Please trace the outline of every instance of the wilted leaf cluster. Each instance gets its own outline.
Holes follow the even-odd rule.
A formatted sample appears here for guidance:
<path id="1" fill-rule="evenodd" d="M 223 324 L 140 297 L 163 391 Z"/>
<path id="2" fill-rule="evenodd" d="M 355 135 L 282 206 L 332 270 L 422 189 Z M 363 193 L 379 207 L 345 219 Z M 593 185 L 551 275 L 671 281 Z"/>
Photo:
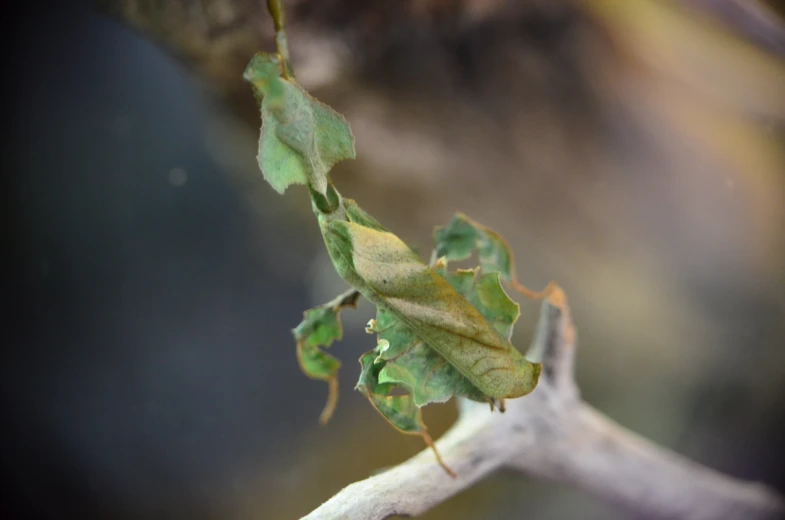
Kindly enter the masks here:
<path id="1" fill-rule="evenodd" d="M 354 157 L 354 138 L 344 117 L 315 99 L 295 82 L 290 62 L 280 51 L 275 54 L 257 53 L 243 75 L 252 86 L 261 109 L 262 123 L 258 155 L 259 165 L 267 181 L 281 194 L 291 184 L 306 185 L 334 269 L 353 289 L 329 302 L 305 312 L 303 321 L 294 329 L 299 363 L 306 376 L 329 382 L 330 395 L 321 419 L 325 423 L 333 413 L 337 400 L 337 373 L 341 363 L 323 350 L 342 337 L 340 313 L 346 307 L 354 307 L 360 294 L 377 307 L 377 317 L 369 322 L 366 332 L 377 335 L 376 346 L 360 358 L 361 372 L 356 387 L 393 426 L 405 433 L 421 435 L 430 446 L 434 446 L 421 419 L 421 408 L 430 403 L 443 403 L 455 396 L 482 402 L 504 409 L 504 399 L 520 397 L 534 390 L 542 367 L 527 360 L 510 342 L 520 308 L 506 293 L 501 282 L 533 295 L 517 282 L 511 250 L 498 234 L 460 214 L 435 232 L 435 249 L 427 265 L 407 245 L 352 201 L 342 197 L 333 185 L 328 173 L 336 162 Z M 469 259 L 476 250 L 480 265 L 473 269 L 449 270 L 450 262 Z"/>

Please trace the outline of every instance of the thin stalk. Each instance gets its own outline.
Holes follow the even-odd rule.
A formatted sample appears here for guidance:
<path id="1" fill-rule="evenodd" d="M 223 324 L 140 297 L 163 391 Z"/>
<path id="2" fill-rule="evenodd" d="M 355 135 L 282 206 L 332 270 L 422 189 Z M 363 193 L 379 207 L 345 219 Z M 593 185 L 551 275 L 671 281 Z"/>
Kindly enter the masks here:
<path id="1" fill-rule="evenodd" d="M 291 64 L 285 27 L 285 13 L 283 4 L 283 0 L 267 0 L 267 8 L 274 22 L 276 51 L 282 58 L 284 65 L 283 75 L 285 79 L 294 79 L 294 73 Z"/>

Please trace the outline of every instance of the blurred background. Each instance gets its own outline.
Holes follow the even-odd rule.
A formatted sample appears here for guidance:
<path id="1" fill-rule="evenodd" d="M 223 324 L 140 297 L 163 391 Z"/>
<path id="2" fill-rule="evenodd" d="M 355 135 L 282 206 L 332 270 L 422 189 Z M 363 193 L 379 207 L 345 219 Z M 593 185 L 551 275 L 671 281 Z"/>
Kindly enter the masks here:
<path id="1" fill-rule="evenodd" d="M 19 517 L 289 519 L 304 515 L 349 483 L 404 460 L 424 447 L 419 439 L 399 435 L 352 389 L 358 374 L 357 357 L 373 345 L 362 329 L 373 310 L 367 305 L 344 313 L 345 340 L 331 349 L 343 362 L 339 408 L 328 427 L 316 422 L 326 398 L 326 386 L 299 373 L 291 332 L 304 311 L 344 289 L 327 260 L 304 190 L 294 189 L 279 197 L 264 183 L 255 161 L 260 113 L 240 76 L 253 51 L 272 49 L 271 24 L 259 0 L 103 0 L 90 4 L 20 7 L 3 21 L 6 130 L 3 158 L 11 269 L 5 271 L 7 331 L 2 363 L 6 442 L 2 444 L 14 491 L 3 505 Z M 347 116 L 357 138 L 358 160 L 334 169 L 336 185 L 419 250 L 429 252 L 432 229 L 460 210 L 503 233 L 516 252 L 520 279 L 536 289 L 555 279 L 568 293 L 579 333 L 578 382 L 587 401 L 632 430 L 718 470 L 785 489 L 782 440 L 785 436 L 785 34 L 782 4 L 724 0 L 405 0 L 292 0 L 287 2 L 293 63 L 303 86 Z M 423 519 L 636 518 L 577 491 L 499 473 L 424 515 Z M 537 318 L 538 304 L 524 300 L 514 342 L 525 351 Z M 436 437 L 456 418 L 455 403 L 426 408 L 424 418 Z"/>

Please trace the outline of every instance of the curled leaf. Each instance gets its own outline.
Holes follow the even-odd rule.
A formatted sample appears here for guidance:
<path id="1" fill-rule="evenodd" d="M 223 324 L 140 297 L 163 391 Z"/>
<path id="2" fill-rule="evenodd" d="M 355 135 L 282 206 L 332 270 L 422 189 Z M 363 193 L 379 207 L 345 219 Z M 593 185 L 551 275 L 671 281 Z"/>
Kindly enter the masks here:
<path id="1" fill-rule="evenodd" d="M 375 349 L 364 354 L 360 359 L 362 368 L 360 377 L 355 388 L 368 398 L 386 420 L 400 431 L 410 434 L 421 434 L 427 430 L 422 421 L 420 410 L 409 395 L 392 395 L 396 385 L 379 381 L 379 372 L 384 367 L 384 363 L 376 363 L 379 351 Z"/>
<path id="2" fill-rule="evenodd" d="M 346 307 L 355 307 L 360 294 L 355 291 L 350 291 L 321 306 L 310 309 L 304 312 L 304 319 L 293 331 L 297 346 L 297 353 L 298 361 L 303 372 L 310 378 L 328 382 L 329 386 L 328 400 L 320 418 L 320 422 L 326 423 L 332 415 L 337 404 L 338 392 L 337 372 L 341 365 L 340 361 L 323 351 L 318 347 L 329 347 L 333 342 L 342 338 L 342 328 L 340 320 L 340 311 Z"/>
<path id="3" fill-rule="evenodd" d="M 445 464 L 437 450 L 422 420 L 422 412 L 415 404 L 411 395 L 392 395 L 398 385 L 379 382 L 379 372 L 384 366 L 384 361 L 377 362 L 378 356 L 378 348 L 364 354 L 360 359 L 362 370 L 356 389 L 366 396 L 374 407 L 390 424 L 403 433 L 421 436 L 426 443 L 433 451 L 438 462 L 448 474 L 455 478 L 456 474 Z"/>

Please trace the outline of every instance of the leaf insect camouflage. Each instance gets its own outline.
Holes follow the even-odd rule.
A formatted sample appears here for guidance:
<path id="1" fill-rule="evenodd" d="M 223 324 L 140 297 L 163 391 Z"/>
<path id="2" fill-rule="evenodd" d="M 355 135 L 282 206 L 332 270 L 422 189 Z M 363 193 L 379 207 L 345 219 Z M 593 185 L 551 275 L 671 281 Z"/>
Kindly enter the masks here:
<path id="1" fill-rule="evenodd" d="M 510 342 L 520 308 L 505 292 L 502 281 L 531 297 L 545 297 L 556 286 L 550 286 L 542 293 L 533 293 L 517 282 L 511 250 L 498 234 L 460 214 L 435 232 L 436 247 L 427 265 L 401 240 L 350 199 L 340 196 L 328 174 L 334 164 L 355 157 L 354 137 L 345 118 L 307 93 L 295 80 L 288 53 L 281 0 L 267 0 L 276 30 L 276 53 L 256 53 L 243 74 L 260 104 L 262 123 L 257 161 L 265 178 L 280 194 L 291 184 L 306 185 L 330 258 L 337 272 L 353 288 L 328 303 L 306 311 L 302 322 L 293 330 L 299 363 L 306 376 L 329 383 L 329 398 L 320 420 L 326 424 L 335 409 L 338 394 L 337 375 L 341 362 L 323 350 L 342 337 L 340 311 L 355 306 L 360 295 L 376 305 L 377 313 L 365 330 L 378 336 L 376 347 L 360 357 L 361 371 L 356 387 L 391 425 L 405 433 L 421 436 L 433 450 L 439 463 L 450 475 L 455 476 L 440 457 L 422 420 L 421 408 L 430 403 L 443 403 L 455 396 L 490 404 L 504 412 L 504 399 L 522 397 L 536 387 L 542 365 L 528 361 Z M 475 269 L 448 270 L 449 262 L 468 259 L 476 250 L 481 265 Z"/>

